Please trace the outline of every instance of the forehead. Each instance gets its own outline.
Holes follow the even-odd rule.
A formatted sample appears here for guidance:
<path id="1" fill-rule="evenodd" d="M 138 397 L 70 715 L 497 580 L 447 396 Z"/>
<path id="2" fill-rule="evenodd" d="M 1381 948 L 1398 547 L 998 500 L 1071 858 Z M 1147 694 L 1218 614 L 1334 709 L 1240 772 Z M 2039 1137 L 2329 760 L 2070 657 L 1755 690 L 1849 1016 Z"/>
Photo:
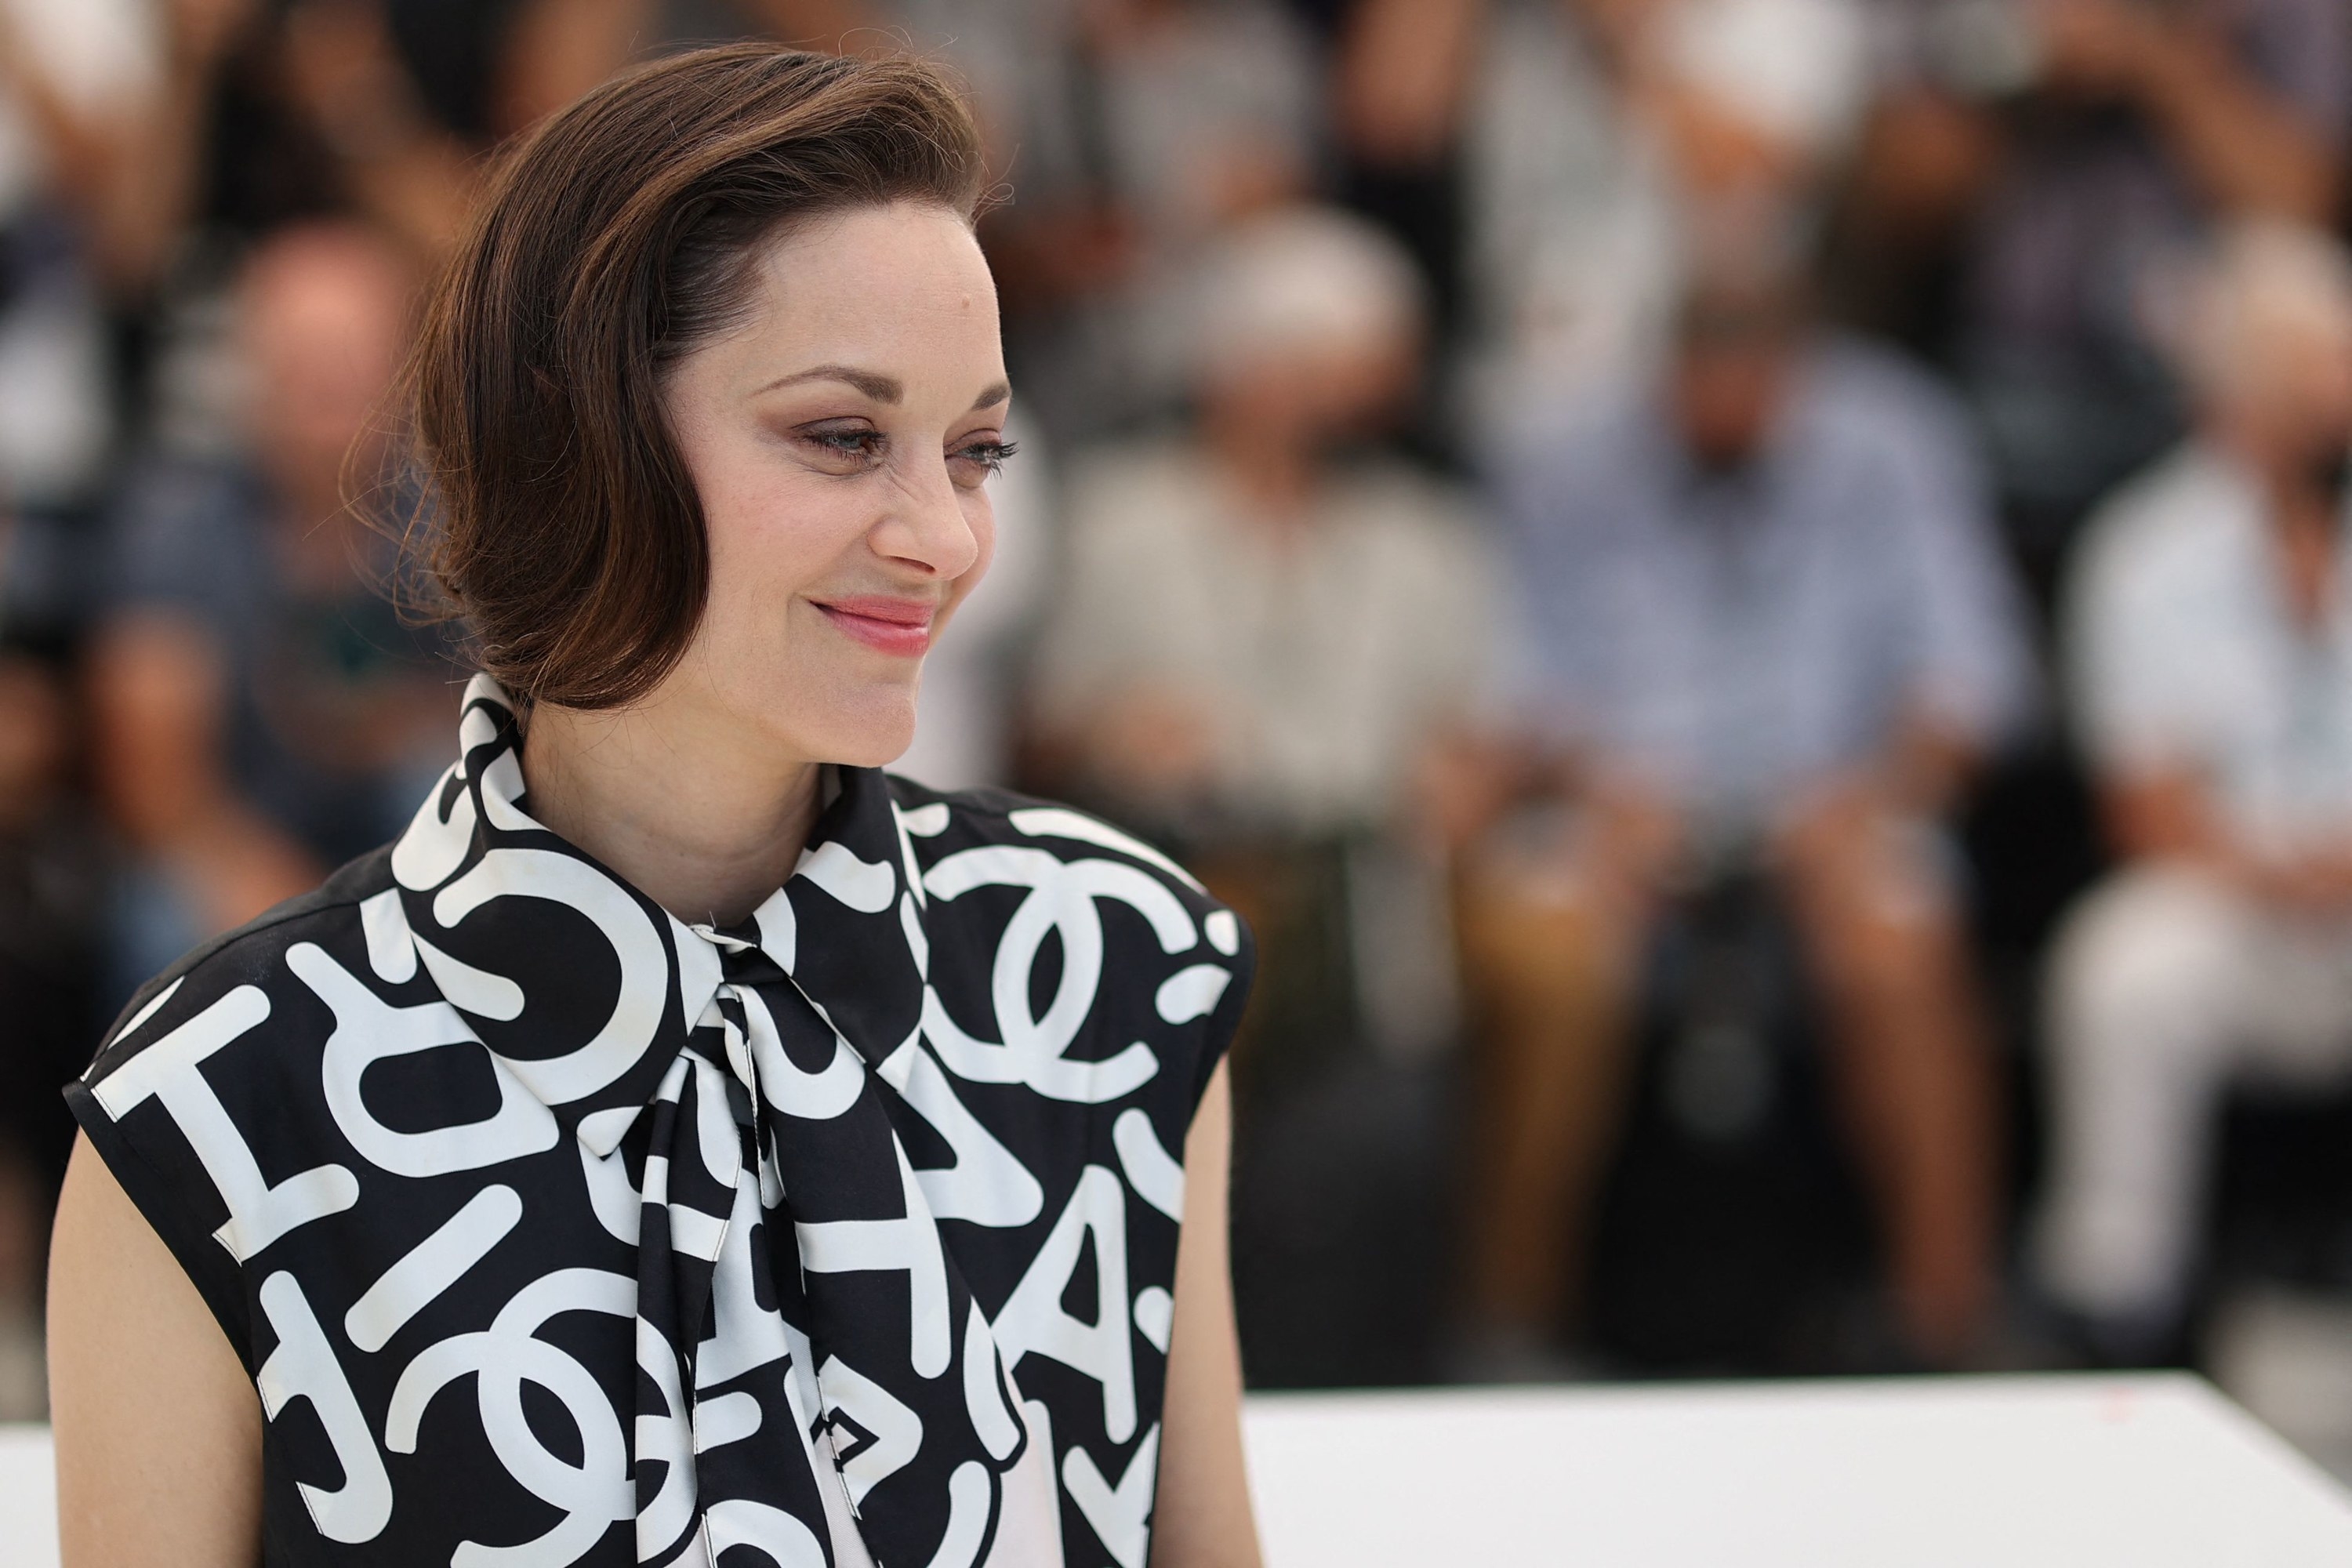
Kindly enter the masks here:
<path id="1" fill-rule="evenodd" d="M 770 243 L 758 262 L 754 310 L 732 342 L 742 358 L 788 371 L 788 362 L 849 363 L 917 382 L 927 370 L 956 377 L 1002 375 L 996 292 L 986 261 L 969 227 L 956 214 L 937 205 L 898 203 L 824 216 L 795 227 Z"/>

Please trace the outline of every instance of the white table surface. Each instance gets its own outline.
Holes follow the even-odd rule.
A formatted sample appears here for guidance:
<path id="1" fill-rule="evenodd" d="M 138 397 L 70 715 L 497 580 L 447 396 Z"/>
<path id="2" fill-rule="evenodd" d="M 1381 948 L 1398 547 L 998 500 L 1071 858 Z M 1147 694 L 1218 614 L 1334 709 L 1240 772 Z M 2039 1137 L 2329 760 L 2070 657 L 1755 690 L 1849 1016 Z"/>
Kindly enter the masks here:
<path id="1" fill-rule="evenodd" d="M 2186 1375 L 1963 1379 L 1258 1398 L 1250 1410 L 1251 1468 L 1269 1568 L 1382 1568 L 1389 1564 L 1562 1565 L 1566 1568 L 2292 1568 L 2352 1565 L 2352 1496 L 2205 1383 Z"/>
<path id="2" fill-rule="evenodd" d="M 1251 1468 L 1269 1568 L 1563 1565 L 1567 1568 L 2292 1568 L 2352 1565 L 2352 1497 L 2206 1384 L 2188 1376 L 2121 1376 L 1256 1396 L 1247 1413 Z M 56 1568 L 47 1433 L 0 1427 L 0 1568 Z"/>
<path id="3" fill-rule="evenodd" d="M 0 1426 L 0 1568 L 57 1568 L 58 1552 L 51 1459 L 47 1430 L 40 1426 Z"/>

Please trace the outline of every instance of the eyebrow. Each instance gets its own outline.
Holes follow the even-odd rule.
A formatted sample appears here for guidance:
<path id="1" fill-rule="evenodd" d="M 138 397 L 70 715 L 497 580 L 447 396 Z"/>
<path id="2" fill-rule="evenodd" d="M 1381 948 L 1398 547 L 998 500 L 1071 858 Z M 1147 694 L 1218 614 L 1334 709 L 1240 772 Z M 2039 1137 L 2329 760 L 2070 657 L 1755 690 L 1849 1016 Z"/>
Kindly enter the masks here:
<path id="1" fill-rule="evenodd" d="M 782 376 L 761 386 L 756 395 L 793 384 L 820 380 L 837 381 L 849 385 L 873 400 L 887 405 L 895 405 L 901 401 L 904 391 L 902 384 L 894 377 L 837 363 L 824 363 Z"/>
<path id="2" fill-rule="evenodd" d="M 754 396 L 787 386 L 819 380 L 837 381 L 848 385 L 876 402 L 895 405 L 904 398 L 904 384 L 893 376 L 836 363 L 824 363 L 780 377 L 760 387 Z M 969 411 L 976 411 L 1009 401 L 1012 393 L 1009 383 L 1000 380 L 984 388 Z"/>

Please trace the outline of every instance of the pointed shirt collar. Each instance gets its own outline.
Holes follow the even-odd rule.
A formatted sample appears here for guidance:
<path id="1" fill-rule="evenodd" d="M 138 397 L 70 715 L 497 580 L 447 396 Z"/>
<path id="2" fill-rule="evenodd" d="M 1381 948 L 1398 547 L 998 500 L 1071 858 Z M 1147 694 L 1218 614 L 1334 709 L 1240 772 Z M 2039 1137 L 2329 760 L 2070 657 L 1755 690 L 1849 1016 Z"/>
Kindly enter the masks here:
<path id="1" fill-rule="evenodd" d="M 681 922 L 613 871 L 531 817 L 520 766 L 521 728 L 512 702 L 490 677 L 476 675 L 464 695 L 459 755 L 391 850 L 396 893 L 367 914 L 370 959 L 388 980 L 421 966 L 511 1073 L 596 1155 L 608 1154 L 659 1088 L 664 1074 L 722 985 L 765 956 L 868 1065 L 876 1067 L 913 1034 L 920 1018 L 927 955 L 920 882 L 907 834 L 880 770 L 841 767 L 793 875 L 738 927 Z M 401 963 L 402 935 L 413 942 L 413 956 Z"/>

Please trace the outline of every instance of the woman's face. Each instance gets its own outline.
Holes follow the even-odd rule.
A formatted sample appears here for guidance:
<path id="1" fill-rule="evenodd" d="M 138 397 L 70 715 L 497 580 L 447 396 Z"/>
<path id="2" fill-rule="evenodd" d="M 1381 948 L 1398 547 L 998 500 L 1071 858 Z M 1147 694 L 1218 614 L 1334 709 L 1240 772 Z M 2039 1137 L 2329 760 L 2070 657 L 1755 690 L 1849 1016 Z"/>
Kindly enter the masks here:
<path id="1" fill-rule="evenodd" d="M 761 257 L 752 307 L 742 326 L 685 356 L 667 380 L 667 411 L 706 517 L 710 571 L 707 608 L 688 654 L 651 700 L 689 705 L 710 722 L 741 727 L 795 760 L 881 766 L 910 743 L 922 658 L 988 564 L 994 537 L 985 480 L 1002 457 L 1009 402 L 992 276 L 967 225 L 943 207 L 908 202 L 833 215 L 795 228 Z"/>

